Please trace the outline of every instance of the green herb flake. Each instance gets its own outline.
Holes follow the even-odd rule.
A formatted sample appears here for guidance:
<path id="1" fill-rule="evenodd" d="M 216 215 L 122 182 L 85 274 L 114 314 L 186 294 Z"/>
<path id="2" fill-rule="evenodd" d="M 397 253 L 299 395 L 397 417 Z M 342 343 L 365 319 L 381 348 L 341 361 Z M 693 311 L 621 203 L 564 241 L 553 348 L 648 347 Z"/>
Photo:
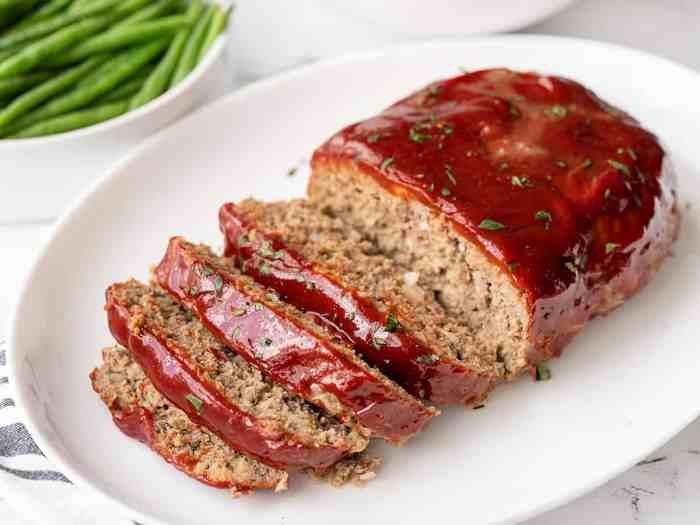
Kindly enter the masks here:
<path id="1" fill-rule="evenodd" d="M 232 337 L 237 339 L 241 334 L 241 328 L 239 327 L 235 327 L 232 332 Z"/>
<path id="2" fill-rule="evenodd" d="M 214 288 L 217 294 L 217 295 L 221 295 L 223 287 L 223 279 L 220 274 L 219 276 L 218 273 L 214 278 L 213 285 L 214 283 Z"/>
<path id="3" fill-rule="evenodd" d="M 421 364 L 428 365 L 432 365 L 439 361 L 439 357 L 433 354 L 429 354 L 425 355 L 421 355 L 416 358 L 416 361 Z"/>
<path id="4" fill-rule="evenodd" d="M 271 273 L 271 269 L 269 265 L 265 263 L 261 264 L 259 269 L 261 274 L 266 275 L 267 275 Z"/>
<path id="5" fill-rule="evenodd" d="M 455 185 L 457 184 L 456 179 L 454 176 L 454 173 L 452 168 L 450 164 L 445 164 L 445 169 L 446 175 L 452 184 Z"/>
<path id="6" fill-rule="evenodd" d="M 197 414 L 201 415 L 203 407 L 203 401 L 191 394 L 187 394 L 185 397 L 190 403 L 194 408 L 197 413 Z"/>
<path id="7" fill-rule="evenodd" d="M 263 346 L 268 347 L 272 345 L 273 341 L 271 338 L 267 337 L 260 339 L 260 344 Z"/>
<path id="8" fill-rule="evenodd" d="M 388 315 L 387 320 L 385 326 L 385 328 L 388 332 L 393 333 L 397 331 L 400 327 L 401 325 L 400 323 L 393 313 L 392 313 Z"/>
<path id="9" fill-rule="evenodd" d="M 448 197 L 451 195 L 451 191 L 447 187 L 443 187 L 441 191 L 441 193 L 444 197 Z"/>
<path id="10" fill-rule="evenodd" d="M 518 269 L 520 265 L 520 263 L 516 261 L 515 261 L 508 264 L 508 267 L 511 273 L 515 273 Z"/>
<path id="11" fill-rule="evenodd" d="M 355 317 L 355 312 L 352 311 L 348 311 L 347 313 L 346 311 L 345 318 L 348 320 L 352 321 Z"/>
<path id="12" fill-rule="evenodd" d="M 428 186 L 427 190 L 432 193 L 434 190 L 434 183 L 432 183 Z"/>
<path id="13" fill-rule="evenodd" d="M 627 177 L 631 177 L 631 173 L 629 167 L 625 164 L 611 159 L 607 161 L 609 165 L 622 174 Z"/>
<path id="14" fill-rule="evenodd" d="M 432 86 L 429 90 L 429 95 L 433 97 L 437 97 L 440 93 L 441 89 L 439 86 Z"/>
<path id="15" fill-rule="evenodd" d="M 545 112 L 550 116 L 557 118 L 565 118 L 568 114 L 567 108 L 561 105 L 555 105 L 546 109 Z"/>
<path id="16" fill-rule="evenodd" d="M 487 219 L 482 220 L 478 227 L 481 229 L 491 231 L 498 231 L 504 229 L 506 225 L 489 218 L 485 218 Z"/>
<path id="17" fill-rule="evenodd" d="M 541 363 L 536 366 L 535 377 L 536 381 L 547 381 L 551 379 L 552 375 L 551 371 L 545 363 Z"/>
<path id="18" fill-rule="evenodd" d="M 381 163 L 380 168 L 383 172 L 384 171 L 390 167 L 394 162 L 394 157 L 390 157 L 386 159 Z"/>
<path id="19" fill-rule="evenodd" d="M 239 247 L 243 247 L 249 244 L 249 239 L 247 236 L 243 235 L 244 236 L 239 237 L 237 241 L 237 243 Z"/>
<path id="20" fill-rule="evenodd" d="M 592 167 L 593 165 L 593 161 L 590 159 L 585 159 L 581 165 L 582 168 L 584 169 L 588 169 Z"/>
<path id="21" fill-rule="evenodd" d="M 621 246 L 619 243 L 614 243 L 610 242 L 606 244 L 605 248 L 606 254 L 610 254 L 617 251 Z"/>
<path id="22" fill-rule="evenodd" d="M 382 337 L 374 336 L 373 339 L 373 344 L 377 349 L 386 345 L 386 338 Z"/>
<path id="23" fill-rule="evenodd" d="M 254 310 L 257 311 L 262 311 L 264 307 L 263 306 L 260 302 L 254 304 Z"/>
<path id="24" fill-rule="evenodd" d="M 245 315 L 247 312 L 247 310 L 243 308 L 236 308 L 232 310 L 232 314 L 237 317 L 239 317 Z"/>
<path id="25" fill-rule="evenodd" d="M 201 444 L 201 442 L 199 441 L 194 441 L 190 443 L 189 446 L 192 452 L 194 453 L 200 448 Z"/>
<path id="26" fill-rule="evenodd" d="M 526 177 L 512 176 L 511 178 L 511 182 L 513 186 L 522 187 L 520 188 L 528 187 L 532 187 L 535 185 Z"/>
<path id="27" fill-rule="evenodd" d="M 417 143 L 424 143 L 431 140 L 431 136 L 427 134 L 421 133 L 418 131 L 416 127 L 412 127 L 409 133 L 410 140 Z"/>
<path id="28" fill-rule="evenodd" d="M 291 167 L 287 172 L 287 176 L 290 177 L 290 178 L 295 176 L 298 172 L 298 168 L 294 167 Z"/>
<path id="29" fill-rule="evenodd" d="M 545 222 L 547 223 L 551 223 L 553 219 L 551 213 L 545 210 L 540 210 L 536 212 L 534 216 L 536 220 Z"/>
<path id="30" fill-rule="evenodd" d="M 213 275 L 214 271 L 212 268 L 206 265 L 204 265 L 199 268 L 199 272 L 201 276 L 208 277 L 212 275 Z"/>
<path id="31" fill-rule="evenodd" d="M 381 138 L 382 138 L 380 134 L 376 133 L 372 134 L 370 134 L 367 138 L 367 142 L 371 144 L 378 142 Z"/>

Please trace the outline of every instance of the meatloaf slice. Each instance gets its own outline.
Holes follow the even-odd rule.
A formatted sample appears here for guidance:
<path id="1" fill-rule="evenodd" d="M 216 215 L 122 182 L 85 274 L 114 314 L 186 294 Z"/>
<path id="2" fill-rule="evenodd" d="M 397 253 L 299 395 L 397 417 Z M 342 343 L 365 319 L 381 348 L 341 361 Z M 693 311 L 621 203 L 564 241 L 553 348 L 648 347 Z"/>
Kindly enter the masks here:
<path id="1" fill-rule="evenodd" d="M 283 300 L 305 311 L 319 313 L 329 327 L 347 335 L 363 358 L 397 381 L 413 394 L 437 404 L 472 403 L 481 400 L 504 375 L 504 368 L 494 353 L 466 353 L 466 349 L 474 346 L 469 326 L 459 318 L 449 316 L 430 290 L 423 289 L 419 274 L 379 252 L 374 244 L 341 220 L 325 215 L 304 199 L 266 204 L 249 199 L 237 205 L 227 204 L 220 209 L 220 228 L 225 235 L 226 255 L 236 256 L 244 271 L 260 283 L 275 289 Z"/>
<path id="2" fill-rule="evenodd" d="M 125 434 L 146 444 L 164 459 L 189 476 L 208 485 L 224 489 L 229 489 L 234 496 L 250 493 L 255 489 L 273 489 L 277 492 L 287 488 L 287 473 L 258 462 L 232 449 L 217 436 L 208 430 L 193 423 L 186 414 L 170 403 L 157 391 L 127 350 L 116 346 L 103 349 L 103 364 L 91 373 L 92 387 L 107 406 L 117 427 Z"/>
<path id="3" fill-rule="evenodd" d="M 314 153 L 308 193 L 312 204 L 356 229 L 381 252 L 420 275 L 421 288 L 434 293 L 448 315 L 466 320 L 475 337 L 474 345 L 465 352 L 496 356 L 504 365 L 508 376 L 514 377 L 541 361 L 560 354 L 564 346 L 592 316 L 609 311 L 645 284 L 669 252 L 679 225 L 673 174 L 668 158 L 655 136 L 628 115 L 610 106 L 578 83 L 561 78 L 499 69 L 474 72 L 433 84 L 394 104 L 377 117 L 349 126 L 331 138 Z"/>
<path id="4" fill-rule="evenodd" d="M 264 377 L 258 370 L 213 337 L 193 315 L 160 290 L 148 287 L 132 279 L 125 283 L 112 285 L 107 291 L 107 310 L 110 329 L 119 343 L 129 348 L 135 360 L 160 392 L 194 421 L 216 433 L 232 447 L 274 467 L 308 467 L 323 470 L 349 454 L 363 450 L 369 440 L 341 423 L 322 414 L 317 408 Z"/>
<path id="5" fill-rule="evenodd" d="M 390 442 L 401 443 L 422 429 L 437 411 L 424 405 L 398 385 L 360 359 L 353 349 L 301 311 L 281 301 L 278 296 L 239 271 L 229 259 L 215 256 L 206 246 L 195 246 L 180 238 L 173 238 L 163 259 L 154 272 L 158 284 L 199 317 L 214 335 L 270 377 L 331 414 L 356 427 L 365 434 L 384 438 Z"/>

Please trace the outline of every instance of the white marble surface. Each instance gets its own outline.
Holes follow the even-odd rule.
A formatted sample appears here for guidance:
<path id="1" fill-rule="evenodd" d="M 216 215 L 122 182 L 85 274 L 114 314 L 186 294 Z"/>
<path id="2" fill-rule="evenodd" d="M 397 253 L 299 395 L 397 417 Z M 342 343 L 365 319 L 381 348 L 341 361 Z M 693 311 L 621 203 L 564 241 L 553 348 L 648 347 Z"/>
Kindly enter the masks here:
<path id="1" fill-rule="evenodd" d="M 651 462 L 636 467 L 589 494 L 569 504 L 530 521 L 526 525 L 584 525 L 597 524 L 630 525 L 636 524 L 663 525 L 693 525 L 700 522 L 700 419 L 648 458 Z M 700 70 L 700 0 L 582 0 L 567 11 L 526 31 L 533 32 L 585 37 L 618 43 L 651 51 Z M 49 229 L 47 224 L 0 227 L 0 243 L 4 254 L 0 276 L 0 323 L 4 322 L 21 277 Z M 28 525 L 26 520 L 11 509 L 0 492 L 0 523 L 8 525 Z M 264 66 L 270 70 L 282 67 L 282 63 L 255 64 L 249 56 L 242 52 L 236 61 L 240 71 L 249 72 Z M 328 48 L 333 52 L 340 48 L 353 49 L 384 43 L 382 38 L 368 31 L 360 44 L 355 40 L 355 44 Z M 289 51 L 287 59 L 309 61 L 322 54 L 314 52 L 310 43 L 297 58 Z M 261 47 L 239 40 L 242 50 L 253 53 Z M 318 40 L 324 37 L 318 26 L 305 32 Z M 329 20 L 310 17 L 308 21 L 319 24 Z M 255 0 L 256 4 L 273 0 Z M 296 0 L 302 4 L 309 4 L 304 0 Z M 536 469 L 536 457 L 532 466 Z"/>

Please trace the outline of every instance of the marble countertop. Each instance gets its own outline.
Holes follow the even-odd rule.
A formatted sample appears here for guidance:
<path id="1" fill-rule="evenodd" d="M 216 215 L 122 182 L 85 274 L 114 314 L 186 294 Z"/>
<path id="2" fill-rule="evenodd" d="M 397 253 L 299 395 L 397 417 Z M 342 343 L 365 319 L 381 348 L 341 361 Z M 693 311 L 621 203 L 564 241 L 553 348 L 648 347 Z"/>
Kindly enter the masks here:
<path id="1" fill-rule="evenodd" d="M 529 521 L 526 525 L 587 525 L 600 523 L 619 525 L 645 524 L 654 525 L 693 525 L 700 522 L 700 419 L 696 421 L 639 465 L 594 491 L 565 506 Z M 700 70 L 700 2 L 696 0 L 581 0 L 566 11 L 538 25 L 528 28 L 525 32 L 583 37 L 612 42 L 646 50 Z M 49 224 L 0 226 L 0 244 L 12 258 L 4 257 L 0 274 L 0 327 L 5 320 L 22 275 L 50 228 Z M 26 521 L 12 510 L 0 492 L 0 522 L 7 525 L 27 525 Z M 316 58 L 306 55 L 304 61 Z"/>

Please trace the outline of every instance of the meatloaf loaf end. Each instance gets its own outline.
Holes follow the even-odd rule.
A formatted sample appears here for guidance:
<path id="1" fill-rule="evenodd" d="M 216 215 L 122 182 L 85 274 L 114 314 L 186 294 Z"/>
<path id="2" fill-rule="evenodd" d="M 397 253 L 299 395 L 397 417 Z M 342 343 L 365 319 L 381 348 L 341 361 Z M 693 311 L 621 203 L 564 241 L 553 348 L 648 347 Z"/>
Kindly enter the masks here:
<path id="1" fill-rule="evenodd" d="M 274 289 L 283 300 L 305 311 L 319 313 L 328 326 L 346 335 L 365 359 L 415 395 L 439 405 L 478 402 L 504 377 L 504 367 L 494 353 L 486 354 L 465 353 L 464 349 L 474 346 L 469 328 L 460 318 L 447 315 L 433 293 L 422 288 L 420 275 L 378 250 L 374 243 L 340 219 L 328 216 L 303 199 L 268 204 L 248 199 L 237 205 L 227 204 L 220 209 L 220 228 L 225 235 L 226 255 L 236 256 L 239 265 L 259 282 Z"/>
<path id="2" fill-rule="evenodd" d="M 474 345 L 465 349 L 466 354 L 495 355 L 504 365 L 508 376 L 515 377 L 534 364 L 560 354 L 564 346 L 592 316 L 610 311 L 647 282 L 669 252 L 679 226 L 673 175 L 667 156 L 654 135 L 641 127 L 633 118 L 609 105 L 578 83 L 562 78 L 499 69 L 474 72 L 431 85 L 388 108 L 378 116 L 350 126 L 335 135 L 314 153 L 308 192 L 313 205 L 361 232 L 379 251 L 419 275 L 420 286 L 437 299 L 448 315 L 466 320 L 474 337 Z"/>
<path id="3" fill-rule="evenodd" d="M 135 360 L 160 392 L 194 421 L 216 433 L 233 448 L 277 468 L 306 467 L 323 470 L 343 457 L 365 449 L 369 440 L 341 423 L 322 414 L 317 408 L 264 377 L 258 370 L 213 337 L 196 317 L 161 291 L 131 280 L 110 287 L 106 294 L 108 319 L 111 332 L 119 343 L 127 347 Z"/>
<path id="4" fill-rule="evenodd" d="M 195 246 L 180 238 L 173 238 L 163 259 L 154 272 L 158 284 L 199 317 L 215 336 L 273 379 L 329 413 L 358 428 L 361 432 L 399 444 L 420 431 L 437 412 L 410 395 L 401 387 L 361 360 L 353 349 L 301 311 L 285 303 L 275 294 L 240 272 L 229 259 L 215 256 L 206 246 Z"/>
<path id="5" fill-rule="evenodd" d="M 192 422 L 186 414 L 171 404 L 157 391 L 127 350 L 115 346 L 103 350 L 103 364 L 91 373 L 92 387 L 109 409 L 116 425 L 125 434 L 146 444 L 164 459 L 189 476 L 210 486 L 230 490 L 232 495 L 237 496 L 249 493 L 256 489 L 272 489 L 277 492 L 287 489 L 288 473 L 260 463 L 232 449 L 216 435 Z"/>

